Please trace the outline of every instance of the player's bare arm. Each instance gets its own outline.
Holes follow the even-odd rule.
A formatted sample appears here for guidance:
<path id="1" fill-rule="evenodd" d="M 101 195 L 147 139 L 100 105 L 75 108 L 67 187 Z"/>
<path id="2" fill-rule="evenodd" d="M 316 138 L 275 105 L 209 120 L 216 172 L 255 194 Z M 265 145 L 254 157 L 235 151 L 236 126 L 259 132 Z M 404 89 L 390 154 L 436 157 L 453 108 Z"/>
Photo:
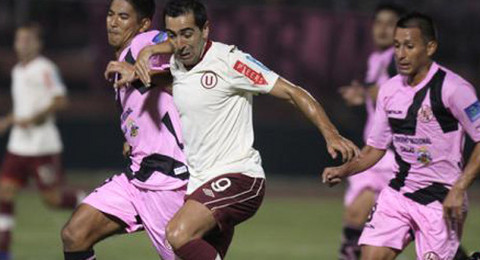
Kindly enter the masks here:
<path id="1" fill-rule="evenodd" d="M 37 125 L 42 124 L 46 120 L 48 116 L 57 112 L 65 109 L 68 105 L 68 98 L 65 96 L 58 96 L 54 97 L 52 102 L 45 110 L 41 111 L 37 114 L 30 118 L 18 120 L 16 119 L 13 120 L 13 123 L 18 125 L 22 127 L 27 127 L 33 125 Z"/>
<path id="2" fill-rule="evenodd" d="M 362 150 L 359 156 L 350 161 L 342 166 L 325 168 L 322 177 L 322 181 L 330 186 L 333 186 L 341 182 L 341 180 L 347 177 L 364 171 L 376 164 L 385 155 L 386 151 L 379 149 L 366 145 Z"/>
<path id="3" fill-rule="evenodd" d="M 464 215 L 463 208 L 465 192 L 467 191 L 468 187 L 470 187 L 480 171 L 480 143 L 477 143 L 467 164 L 462 175 L 453 186 L 449 192 L 444 202 L 443 201 L 444 217 L 448 224 L 455 223 L 460 225 L 462 223 Z"/>
<path id="4" fill-rule="evenodd" d="M 151 84 L 152 73 L 150 70 L 150 66 L 149 62 L 150 58 L 154 55 L 161 54 L 170 54 L 174 51 L 173 47 L 169 41 L 165 41 L 156 45 L 148 46 L 142 49 L 138 55 L 135 65 L 135 71 L 139 78 L 146 86 L 150 86 Z M 153 72 L 154 75 L 157 72 Z"/>
<path id="5" fill-rule="evenodd" d="M 2 118 L 0 118 L 0 135 L 2 135 L 12 126 L 14 121 L 13 115 L 14 114 L 10 113 L 8 114 Z"/>
<path id="6" fill-rule="evenodd" d="M 134 66 L 126 62 L 112 61 L 107 65 L 106 70 L 104 74 L 105 79 L 111 80 L 114 74 L 120 74 L 120 79 L 114 83 L 114 88 L 120 88 L 125 86 L 129 83 L 139 80 L 139 76 L 136 73 Z M 149 79 L 154 83 L 161 83 L 159 85 L 165 86 L 171 84 L 164 84 L 166 80 L 171 81 L 170 74 L 168 70 L 151 70 L 147 73 L 149 73 Z"/>
<path id="7" fill-rule="evenodd" d="M 359 149 L 349 140 L 341 136 L 335 126 L 333 125 L 322 107 L 307 91 L 300 87 L 296 86 L 280 77 L 269 94 L 287 101 L 295 106 L 320 130 L 326 141 L 328 151 L 333 158 L 337 158 L 337 153 L 340 152 L 343 160 L 350 160 L 354 157 L 359 154 Z"/>

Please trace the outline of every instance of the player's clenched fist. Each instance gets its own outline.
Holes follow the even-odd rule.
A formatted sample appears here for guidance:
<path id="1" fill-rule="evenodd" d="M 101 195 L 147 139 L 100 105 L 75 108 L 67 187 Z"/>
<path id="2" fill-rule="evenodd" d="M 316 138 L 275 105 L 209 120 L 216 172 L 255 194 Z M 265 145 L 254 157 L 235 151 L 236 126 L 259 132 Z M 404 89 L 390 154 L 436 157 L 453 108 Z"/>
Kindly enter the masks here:
<path id="1" fill-rule="evenodd" d="M 340 167 L 329 167 L 324 169 L 322 176 L 322 181 L 331 187 L 341 182 L 344 177 L 346 177 L 347 174 L 342 166 L 338 166 Z"/>

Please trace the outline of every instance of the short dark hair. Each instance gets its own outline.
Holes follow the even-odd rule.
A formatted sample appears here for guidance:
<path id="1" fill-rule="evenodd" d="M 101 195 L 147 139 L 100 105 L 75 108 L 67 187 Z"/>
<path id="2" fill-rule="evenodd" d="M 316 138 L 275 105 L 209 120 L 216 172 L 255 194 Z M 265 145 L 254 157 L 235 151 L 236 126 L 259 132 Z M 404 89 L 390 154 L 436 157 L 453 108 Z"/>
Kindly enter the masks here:
<path id="1" fill-rule="evenodd" d="M 155 12 L 156 7 L 155 0 L 124 0 L 126 1 L 133 7 L 138 15 L 138 18 L 141 20 L 145 18 L 150 18 L 148 19 L 152 20 Z M 110 6 L 111 4 L 114 0 L 111 0 L 110 2 Z"/>
<path id="2" fill-rule="evenodd" d="M 384 4 L 380 4 L 375 8 L 374 15 L 376 15 L 382 11 L 390 11 L 394 13 L 399 17 L 403 16 L 406 12 L 406 9 L 402 6 L 392 3 L 382 3 Z"/>
<path id="3" fill-rule="evenodd" d="M 44 33 L 43 28 L 40 24 L 40 23 L 33 21 L 30 21 L 26 22 L 17 27 L 17 31 L 20 29 L 25 29 L 30 31 L 34 33 L 41 42 L 43 42 L 44 38 Z"/>
<path id="4" fill-rule="evenodd" d="M 428 15 L 417 12 L 412 12 L 400 18 L 400 19 L 397 23 L 397 28 L 416 28 L 420 29 L 422 36 L 426 42 L 437 41 L 437 31 L 434 23 L 432 18 Z"/>
<path id="5" fill-rule="evenodd" d="M 208 19 L 206 9 L 203 3 L 197 0 L 170 0 L 166 5 L 164 9 L 164 13 L 163 17 L 165 20 L 166 16 L 172 17 L 176 17 L 187 14 L 191 12 L 194 14 L 195 22 L 196 26 L 202 29 L 206 23 Z"/>

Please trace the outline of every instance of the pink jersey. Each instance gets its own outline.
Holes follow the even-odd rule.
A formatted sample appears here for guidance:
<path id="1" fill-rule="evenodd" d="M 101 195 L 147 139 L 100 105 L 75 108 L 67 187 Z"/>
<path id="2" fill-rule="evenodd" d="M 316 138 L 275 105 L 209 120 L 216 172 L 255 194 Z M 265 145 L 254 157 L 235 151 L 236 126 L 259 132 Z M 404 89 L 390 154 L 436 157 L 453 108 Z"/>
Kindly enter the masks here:
<path id="1" fill-rule="evenodd" d="M 379 149 L 387 149 L 393 143 L 396 162 L 394 166 L 396 177 L 390 181 L 389 186 L 409 198 L 421 204 L 426 205 L 436 201 L 443 201 L 449 190 L 462 172 L 462 154 L 466 131 L 475 142 L 480 142 L 480 103 L 477 98 L 473 87 L 461 77 L 433 62 L 425 79 L 415 87 L 409 86 L 404 76 L 398 75 L 388 81 L 381 87 L 377 100 L 377 105 L 374 123 L 366 144 Z"/>
<path id="2" fill-rule="evenodd" d="M 393 47 L 383 51 L 376 51 L 372 53 L 369 57 L 368 62 L 368 68 L 365 80 L 365 85 L 369 86 L 373 85 L 380 86 L 388 80 L 397 74 L 394 58 L 394 49 Z M 364 130 L 364 140 L 368 139 L 368 134 L 372 126 L 375 112 L 375 106 L 374 102 L 371 98 L 370 95 L 366 95 L 366 102 L 367 119 L 366 124 Z"/>
<path id="3" fill-rule="evenodd" d="M 139 187 L 158 190 L 170 190 L 184 186 L 188 181 L 189 173 L 185 163 L 185 156 L 183 152 L 183 143 L 178 112 L 173 103 L 173 97 L 160 86 L 146 87 L 138 81 L 130 86 L 117 90 L 117 101 L 121 112 L 121 128 L 125 138 L 131 147 L 130 164 L 129 171 L 133 183 Z M 136 36 L 128 47 L 121 53 L 119 60 L 133 64 L 138 54 L 143 47 L 166 40 L 166 34 L 158 31 L 150 31 Z M 163 69 L 170 67 L 168 57 L 155 57 L 152 61 L 152 68 Z"/>

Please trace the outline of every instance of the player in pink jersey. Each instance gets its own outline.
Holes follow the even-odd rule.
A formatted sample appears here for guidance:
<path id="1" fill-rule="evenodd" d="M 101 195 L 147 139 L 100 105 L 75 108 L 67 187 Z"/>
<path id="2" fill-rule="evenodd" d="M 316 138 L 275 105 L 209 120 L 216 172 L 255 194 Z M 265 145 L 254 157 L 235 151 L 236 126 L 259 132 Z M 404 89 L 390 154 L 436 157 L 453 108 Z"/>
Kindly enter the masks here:
<path id="1" fill-rule="evenodd" d="M 363 232 L 359 242 L 362 246 L 362 259 L 394 259 L 411 240 L 409 233 L 414 231 L 417 259 L 453 259 L 459 245 L 467 209 L 466 191 L 480 171 L 480 103 L 472 86 L 458 75 L 434 62 L 432 58 L 437 49 L 437 39 L 433 22 L 430 17 L 417 13 L 412 13 L 400 19 L 397 24 L 394 43 L 396 63 L 400 75 L 393 77 L 382 86 L 378 96 L 374 124 L 360 158 L 339 167 L 327 168 L 323 174 L 323 181 L 331 185 L 339 183 L 343 178 L 366 170 L 382 158 L 389 146 L 393 144 L 396 162 L 393 169 L 396 175 L 381 193 Z M 466 132 L 476 144 L 470 159 L 465 168 L 461 159 Z"/>
<path id="2" fill-rule="evenodd" d="M 189 174 L 186 166 L 178 112 L 173 104 L 173 99 L 168 89 L 171 85 L 171 77 L 169 73 L 158 74 L 157 81 L 148 89 L 139 81 L 127 86 L 115 89 L 118 106 L 121 111 L 120 119 L 122 132 L 130 148 L 129 155 L 130 163 L 125 172 L 114 176 L 96 189 L 85 199 L 62 230 L 65 260 L 80 260 L 95 259 L 93 246 L 99 241 L 114 234 L 135 232 L 142 230 L 146 231 L 159 255 L 165 260 L 174 260 L 175 256 L 165 237 L 165 229 L 168 222 L 182 205 Z M 126 77 L 134 72 L 134 63 L 139 51 L 144 47 L 167 40 L 166 34 L 158 31 L 148 31 L 155 8 L 154 0 L 112 0 L 106 19 L 109 43 L 115 50 L 117 61 L 111 62 L 105 73 L 107 78 L 113 75 L 120 75 Z M 168 66 L 168 57 L 156 57 L 151 62 L 152 69 L 165 70 Z"/>
<path id="3" fill-rule="evenodd" d="M 340 88 L 340 92 L 348 105 L 354 106 L 365 105 L 367 113 L 367 119 L 364 131 L 364 140 L 366 140 L 373 122 L 376 98 L 380 84 L 381 85 L 396 74 L 393 45 L 394 32 L 396 23 L 404 11 L 401 7 L 388 4 L 380 5 L 376 8 L 372 30 L 373 39 L 376 49 L 369 57 L 368 62 L 368 68 L 363 85 L 354 80 L 350 86 L 345 86 Z M 348 260 L 360 259 L 360 247 L 358 243 L 363 227 L 379 193 L 383 188 L 387 186 L 389 180 L 393 177 L 392 166 L 394 159 L 393 152 L 388 149 L 386 155 L 374 166 L 361 175 L 352 176 L 348 178 L 348 186 L 345 195 L 344 202 L 345 206 L 343 235 L 339 259 Z"/>
<path id="4" fill-rule="evenodd" d="M 175 103 L 180 112 L 184 136 L 187 161 L 191 175 L 187 190 L 186 202 L 167 226 L 167 237 L 176 254 L 183 260 L 211 260 L 224 259 L 234 235 L 235 227 L 253 216 L 261 205 L 265 190 L 265 177 L 259 152 L 253 147 L 252 101 L 254 93 L 267 93 L 295 105 L 317 128 L 325 137 L 328 150 L 334 158 L 339 151 L 343 158 L 348 160 L 356 154 L 357 148 L 349 141 L 343 138 L 332 124 L 320 105 L 309 93 L 285 80 L 252 57 L 233 46 L 209 40 L 209 25 L 205 6 L 198 0 L 175 0 L 167 2 L 164 15 L 166 30 L 169 36 L 169 43 L 147 47 L 141 53 L 136 65 L 138 75 L 148 84 L 149 77 L 142 77 L 149 73 L 150 69 L 143 66 L 152 53 L 175 52 L 170 61 L 173 80 L 173 94 Z"/>

